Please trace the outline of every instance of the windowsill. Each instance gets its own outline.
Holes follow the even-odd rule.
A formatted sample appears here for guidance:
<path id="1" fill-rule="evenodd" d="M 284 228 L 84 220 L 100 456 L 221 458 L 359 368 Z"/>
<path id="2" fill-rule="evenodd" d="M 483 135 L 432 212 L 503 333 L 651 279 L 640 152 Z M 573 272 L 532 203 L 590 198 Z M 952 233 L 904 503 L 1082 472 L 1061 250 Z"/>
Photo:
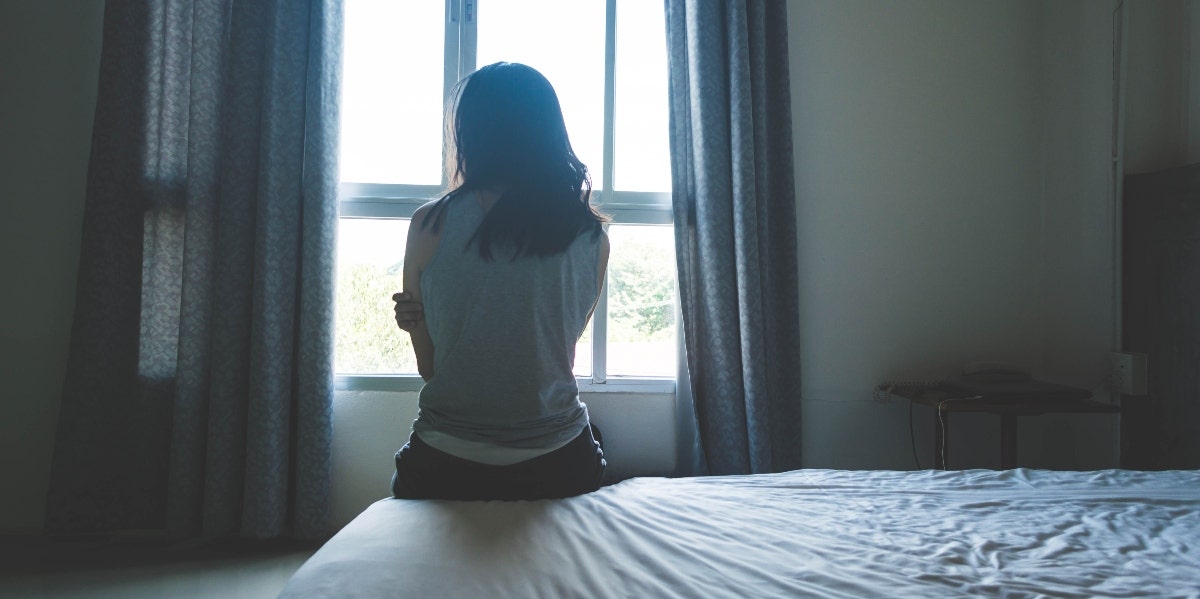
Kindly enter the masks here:
<path id="1" fill-rule="evenodd" d="M 577 377 L 580 393 L 673 394 L 677 391 L 675 379 L 663 377 L 611 377 L 603 383 L 593 383 L 590 377 Z M 344 375 L 335 375 L 334 386 L 336 391 L 420 392 L 425 382 L 417 375 Z"/>

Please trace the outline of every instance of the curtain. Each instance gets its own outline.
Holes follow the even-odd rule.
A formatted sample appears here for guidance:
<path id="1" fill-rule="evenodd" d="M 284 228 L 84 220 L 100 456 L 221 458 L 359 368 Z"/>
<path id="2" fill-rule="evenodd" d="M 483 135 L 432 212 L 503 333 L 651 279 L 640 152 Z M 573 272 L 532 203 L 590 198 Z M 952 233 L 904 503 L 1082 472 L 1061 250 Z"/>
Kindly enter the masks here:
<path id="1" fill-rule="evenodd" d="M 790 114 L 786 3 L 767 0 L 666 0 L 674 222 L 687 363 L 704 466 L 710 474 L 760 473 L 800 468 L 800 374 L 797 243 Z"/>
<path id="2" fill-rule="evenodd" d="M 341 1 L 109 0 L 105 10 L 100 82 L 93 133 L 74 319 L 47 504 L 46 527 L 51 534 L 163 528 L 173 537 L 319 538 L 327 534 L 331 427 L 337 119 L 341 41 Z"/>

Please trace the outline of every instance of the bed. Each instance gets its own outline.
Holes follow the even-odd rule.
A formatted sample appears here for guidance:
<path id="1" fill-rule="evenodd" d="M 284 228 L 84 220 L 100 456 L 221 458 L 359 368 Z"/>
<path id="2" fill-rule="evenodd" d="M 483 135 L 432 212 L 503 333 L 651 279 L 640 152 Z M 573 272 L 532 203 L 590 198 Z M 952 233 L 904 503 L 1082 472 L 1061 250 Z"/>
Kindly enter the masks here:
<path id="1" fill-rule="evenodd" d="M 635 478 L 574 499 L 530 502 L 459 502 L 386 499 L 376 502 L 334 536 L 297 571 L 280 596 L 288 598 L 349 597 L 550 597 L 899 597 L 1024 596 L 1200 597 L 1200 471 L 1122 471 L 1066 472 L 1019 469 L 917 472 L 805 470 L 765 475 L 683 478 Z"/>

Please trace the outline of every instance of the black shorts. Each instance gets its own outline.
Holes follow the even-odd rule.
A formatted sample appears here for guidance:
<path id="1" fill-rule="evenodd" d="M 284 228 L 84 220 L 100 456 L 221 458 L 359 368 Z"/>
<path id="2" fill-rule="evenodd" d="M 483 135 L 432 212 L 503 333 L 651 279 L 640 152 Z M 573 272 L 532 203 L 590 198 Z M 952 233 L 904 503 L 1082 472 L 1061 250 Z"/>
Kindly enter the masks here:
<path id="1" fill-rule="evenodd" d="M 585 427 L 578 436 L 566 445 L 549 453 L 511 465 L 489 465 L 460 458 L 428 446 L 414 432 L 406 445 L 395 454 L 396 471 L 392 479 L 392 491 L 395 498 L 414 499 L 490 500 L 531 500 L 569 497 L 594 491 L 600 487 L 606 464 L 600 444 L 595 439 L 590 428 Z"/>

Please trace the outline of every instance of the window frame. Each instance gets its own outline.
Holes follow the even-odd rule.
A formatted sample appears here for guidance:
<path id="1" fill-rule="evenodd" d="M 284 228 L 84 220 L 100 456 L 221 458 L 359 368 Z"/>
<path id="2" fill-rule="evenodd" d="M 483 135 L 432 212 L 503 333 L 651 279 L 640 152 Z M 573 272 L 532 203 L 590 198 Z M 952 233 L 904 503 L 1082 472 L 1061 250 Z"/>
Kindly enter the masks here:
<path id="1" fill-rule="evenodd" d="M 618 225 L 672 225 L 671 192 L 613 191 L 615 122 L 616 0 L 606 0 L 603 148 L 600 188 L 592 190 L 591 203 Z M 443 167 L 442 185 L 426 185 L 340 182 L 338 190 L 339 219 L 410 219 L 418 207 L 443 194 L 447 184 Z M 675 393 L 676 376 L 608 376 L 607 369 L 608 274 L 592 318 L 592 375 L 576 377 L 581 392 L 656 393 Z M 480 0 L 446 0 L 443 104 L 449 96 L 453 85 L 476 68 L 477 16 Z M 418 374 L 335 374 L 335 389 L 347 391 L 419 391 L 425 383 Z M 676 294 L 676 316 L 677 358 L 682 355 L 682 332 L 679 322 L 678 294 Z"/>

